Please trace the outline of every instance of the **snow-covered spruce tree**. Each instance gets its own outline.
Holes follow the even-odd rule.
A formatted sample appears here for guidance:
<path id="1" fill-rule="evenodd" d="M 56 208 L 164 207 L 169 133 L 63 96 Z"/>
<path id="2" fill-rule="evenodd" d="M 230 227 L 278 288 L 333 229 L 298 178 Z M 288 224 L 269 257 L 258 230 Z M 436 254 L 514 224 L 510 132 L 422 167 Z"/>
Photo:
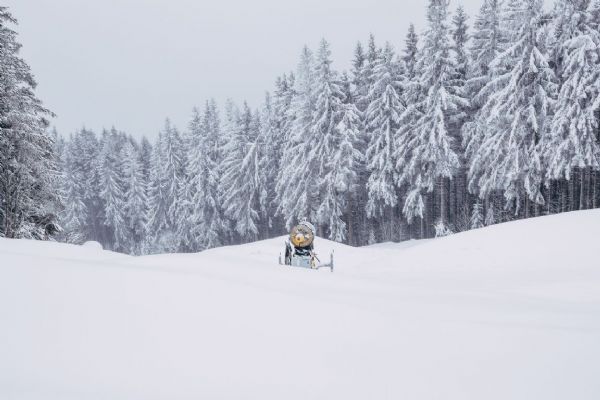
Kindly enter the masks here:
<path id="1" fill-rule="evenodd" d="M 0 7 L 0 236 L 12 238 L 25 238 L 46 239 L 55 232 L 57 227 L 55 213 L 59 199 L 56 190 L 58 176 L 52 135 L 47 132 L 48 118 L 52 114 L 45 109 L 35 95 L 36 83 L 29 67 L 19 55 L 21 46 L 17 41 L 17 33 L 10 27 L 17 22 L 5 7 Z"/>
<path id="2" fill-rule="evenodd" d="M 99 168 L 97 166 L 101 146 L 95 133 L 84 128 L 75 134 L 72 139 L 69 148 L 73 161 L 73 170 L 77 177 L 81 177 L 82 187 L 82 198 L 86 207 L 87 213 L 87 217 L 84 234 L 85 240 L 95 240 L 108 247 L 109 244 L 105 234 L 105 209 L 103 201 L 99 194 L 101 193 Z"/>
<path id="3" fill-rule="evenodd" d="M 468 69 L 469 58 L 467 50 L 467 44 L 469 40 L 468 26 L 467 22 L 469 18 L 462 6 L 459 6 L 455 14 L 452 19 L 452 26 L 451 33 L 452 31 L 453 44 L 452 48 L 455 54 L 456 68 L 456 72 L 458 79 L 465 79 Z"/>
<path id="4" fill-rule="evenodd" d="M 354 56 L 352 62 L 352 70 L 351 68 L 353 90 L 352 91 L 352 100 L 359 111 L 365 111 L 368 105 L 368 101 L 364 101 L 368 99 L 368 84 L 367 79 L 364 75 L 365 71 L 366 55 L 361 42 L 357 42 L 355 47 Z"/>
<path id="5" fill-rule="evenodd" d="M 120 138 L 118 133 L 114 128 L 109 132 L 104 132 L 101 144 L 101 148 L 97 164 L 99 174 L 100 196 L 103 202 L 104 208 L 104 224 L 107 234 L 108 243 L 109 248 L 118 251 L 125 252 L 129 250 L 128 247 L 129 233 L 126 225 L 125 212 L 125 201 L 124 184 L 123 161 L 121 157 Z"/>
<path id="6" fill-rule="evenodd" d="M 450 229 L 449 229 L 447 224 L 443 223 L 442 220 L 438 220 L 434 226 L 435 234 L 436 238 L 448 236 L 453 234 L 454 232 Z"/>
<path id="7" fill-rule="evenodd" d="M 423 218 L 424 205 L 423 191 L 432 192 L 437 187 L 439 202 L 439 219 L 436 230 L 448 225 L 448 180 L 454 177 L 460 165 L 459 157 L 455 150 L 454 140 L 449 130 L 450 118 L 468 104 L 461 95 L 461 90 L 453 79 L 456 73 L 455 61 L 451 58 L 448 21 L 448 0 L 430 0 L 427 15 L 429 26 L 423 38 L 423 48 L 419 56 L 418 69 L 421 73 L 419 77 L 419 86 L 424 92 L 417 103 L 408 107 L 401 117 L 402 125 L 399 132 L 396 157 L 399 176 L 398 183 L 408 185 L 408 194 L 405 201 L 403 211 L 410 223 L 415 217 Z"/>
<path id="8" fill-rule="evenodd" d="M 183 144 L 179 133 L 176 128 L 171 125 L 170 121 L 166 120 L 164 129 L 160 131 L 153 153 L 150 189 L 147 248 L 151 252 L 176 252 L 179 248 L 179 240 L 176 234 L 176 217 L 178 202 L 179 187 L 182 181 Z"/>
<path id="9" fill-rule="evenodd" d="M 362 45 L 359 41 L 355 48 L 354 57 L 352 62 L 351 77 L 349 80 L 350 85 L 344 89 L 346 93 L 345 103 L 350 104 L 354 104 L 357 110 L 359 118 L 359 133 L 356 139 L 354 147 L 363 156 L 355 165 L 356 176 L 355 183 L 350 192 L 348 207 L 348 234 L 347 243 L 351 245 L 359 245 L 366 242 L 368 238 L 370 220 L 369 222 L 364 211 L 367 201 L 366 185 L 368 178 L 364 154 L 365 154 L 368 140 L 364 116 L 368 106 L 369 80 L 366 74 L 366 69 L 367 57 Z"/>
<path id="10" fill-rule="evenodd" d="M 84 186 L 85 182 L 81 173 L 74 167 L 74 159 L 75 151 L 73 151 L 74 142 L 71 135 L 71 140 L 67 143 L 62 139 L 57 140 L 64 142 L 60 154 L 60 189 L 61 201 L 63 208 L 59 215 L 60 223 L 63 230 L 60 239 L 70 243 L 79 244 L 84 241 L 86 231 L 87 213 L 87 209 L 83 199 Z"/>
<path id="11" fill-rule="evenodd" d="M 219 185 L 217 154 L 214 150 L 217 138 L 212 136 L 211 132 L 215 128 L 210 126 L 213 122 L 212 105 L 207 102 L 203 116 L 195 108 L 189 127 L 192 141 L 189 148 L 193 149 L 189 157 L 189 168 L 187 172 L 191 178 L 190 182 L 192 186 L 191 192 L 194 196 L 191 201 L 190 233 L 192 240 L 192 250 L 196 251 L 216 247 L 222 244 L 221 236 L 224 228 L 219 202 L 218 183 Z"/>
<path id="12" fill-rule="evenodd" d="M 541 186 L 543 175 L 540 145 L 549 123 L 549 117 L 556 89 L 555 78 L 544 53 L 545 30 L 541 16 L 542 3 L 538 0 L 512 1 L 505 20 L 513 23 L 509 28 L 516 33 L 505 51 L 499 54 L 491 64 L 493 71 L 493 79 L 482 89 L 489 95 L 481 111 L 486 128 L 482 133 L 481 137 L 471 138 L 467 148 L 470 158 L 469 184 L 472 191 L 479 194 L 482 199 L 487 199 L 492 192 L 498 191 L 504 195 L 506 207 L 518 212 L 525 201 L 525 217 L 529 212 L 528 202 L 532 201 L 538 204 L 544 204 L 544 199 L 541 193 Z"/>
<path id="13" fill-rule="evenodd" d="M 195 244 L 192 235 L 193 221 L 192 223 L 193 205 L 193 201 L 195 197 L 195 187 L 192 183 L 193 175 L 191 171 L 191 163 L 190 159 L 195 156 L 197 149 L 192 135 L 195 133 L 190 126 L 188 130 L 183 132 L 181 136 L 182 149 L 181 156 L 181 163 L 183 170 L 177 190 L 177 201 L 175 209 L 175 230 L 180 252 L 190 252 L 194 251 Z M 201 125 L 201 117 L 194 108 L 193 112 L 198 114 L 196 118 Z"/>
<path id="14" fill-rule="evenodd" d="M 152 166 L 152 145 L 148 139 L 144 136 L 141 140 L 140 145 L 140 160 L 143 178 L 146 183 L 147 188 L 146 189 L 146 194 L 148 194 L 148 188 L 149 190 L 148 183 L 150 182 L 150 178 Z"/>
<path id="15" fill-rule="evenodd" d="M 351 189 L 356 178 L 355 166 L 361 156 L 354 147 L 359 133 L 360 122 L 358 111 L 354 105 L 345 103 L 346 96 L 338 76 L 331 68 L 331 53 L 328 42 L 322 39 L 317 56 L 315 75 L 315 108 L 313 114 L 313 119 L 307 140 L 312 143 L 315 155 L 309 155 L 309 168 L 316 173 L 317 182 L 320 200 L 317 212 L 317 223 L 327 227 L 329 239 L 341 242 L 346 240 L 347 234 L 347 225 L 344 219 Z"/>
<path id="16" fill-rule="evenodd" d="M 405 40 L 405 45 L 404 54 L 402 58 L 405 68 L 405 72 L 407 79 L 411 80 L 417 75 L 415 70 L 417 62 L 418 50 L 418 35 L 416 34 L 414 24 L 411 23 Z"/>
<path id="17" fill-rule="evenodd" d="M 261 112 L 261 131 L 262 141 L 265 146 L 264 155 L 261 161 L 261 168 L 264 172 L 267 193 L 265 208 L 267 217 L 266 224 L 266 232 L 263 236 L 269 237 L 275 234 L 284 234 L 284 216 L 279 210 L 278 188 L 279 176 L 283 164 L 284 150 L 288 144 L 294 118 L 292 103 L 295 95 L 294 86 L 294 73 L 284 74 L 276 79 L 274 95 L 267 94 Z"/>
<path id="18" fill-rule="evenodd" d="M 383 239 L 388 240 L 394 239 L 396 229 L 393 215 L 398 197 L 395 179 L 395 155 L 396 135 L 399 128 L 400 116 L 405 109 L 401 97 L 402 93 L 401 74 L 395 59 L 395 54 L 391 45 L 387 43 L 377 60 L 373 69 L 374 82 L 369 96 L 371 100 L 365 118 L 369 140 L 366 154 L 368 177 L 367 187 L 368 199 L 366 211 L 368 217 L 382 219 L 384 212 L 388 222 Z"/>
<path id="19" fill-rule="evenodd" d="M 591 18 L 590 23 L 591 27 L 596 30 L 600 30 L 600 0 L 594 0 L 589 6 L 589 10 Z"/>
<path id="20" fill-rule="evenodd" d="M 368 118 L 367 111 L 375 93 L 374 86 L 376 82 L 375 69 L 378 63 L 383 50 L 377 46 L 374 35 L 370 33 L 366 52 L 363 56 L 362 65 L 358 70 L 359 59 L 355 59 L 353 73 L 355 83 L 353 101 L 359 111 L 361 119 L 360 134 L 357 140 L 356 147 L 363 156 L 363 161 L 357 166 L 358 176 L 357 184 L 365 188 L 360 196 L 360 204 L 356 204 L 363 210 L 366 208 L 368 200 L 368 194 L 366 189 L 369 173 L 366 163 L 366 154 L 371 135 L 368 125 Z M 367 226 L 371 221 L 365 218 L 363 222 Z M 368 228 L 365 225 L 364 229 Z"/>
<path id="21" fill-rule="evenodd" d="M 467 97 L 470 101 L 469 112 L 470 117 L 462 127 L 462 140 L 467 166 L 471 164 L 472 159 L 480 149 L 481 142 L 488 128 L 485 115 L 481 110 L 493 89 L 486 85 L 494 79 L 494 71 L 489 67 L 499 54 L 505 49 L 507 36 L 503 30 L 501 0 L 485 0 L 474 23 L 474 29 L 471 37 L 470 56 L 470 67 L 468 71 L 465 89 Z M 489 195 L 485 200 L 486 208 L 492 207 L 495 199 Z M 468 190 L 473 194 L 477 194 L 478 187 L 472 180 Z"/>
<path id="22" fill-rule="evenodd" d="M 236 114 L 230 131 L 227 135 L 227 143 L 225 147 L 225 157 L 223 163 L 223 175 L 221 180 L 222 190 L 222 201 L 225 215 L 230 219 L 241 242 L 248 242 L 258 239 L 260 218 L 263 213 L 261 199 L 263 199 L 264 183 L 260 168 L 262 143 L 260 143 L 260 121 L 257 115 L 253 115 L 247 104 L 245 102 L 242 111 Z"/>
<path id="23" fill-rule="evenodd" d="M 290 112 L 293 117 L 290 133 L 283 155 L 277 183 L 277 202 L 279 206 L 278 212 L 282 214 L 285 220 L 286 227 L 290 228 L 300 219 L 307 218 L 312 221 L 317 221 L 317 209 L 319 204 L 317 180 L 319 176 L 312 166 L 312 159 L 315 155 L 314 146 L 310 139 L 316 100 L 314 93 L 315 81 L 314 60 L 312 52 L 305 46 L 302 51 L 295 78 L 295 95 L 292 102 Z"/>
<path id="24" fill-rule="evenodd" d="M 549 179 L 574 179 L 573 174 L 574 170 L 579 169 L 580 186 L 579 201 L 579 209 L 591 206 L 590 174 L 600 169 L 600 144 L 598 140 L 598 121 L 594 113 L 598 108 L 598 100 L 600 93 L 600 32 L 593 27 L 593 16 L 590 10 L 590 0 L 563 0 L 556 5 L 567 18 L 562 17 L 557 28 L 558 42 L 555 48 L 556 58 L 560 60 L 561 86 L 549 135 L 544 146 L 548 166 L 547 175 Z"/>
<path id="25" fill-rule="evenodd" d="M 366 161 L 365 156 L 367 143 L 365 134 L 363 113 L 358 110 L 355 103 L 353 80 L 345 70 L 341 75 L 340 80 L 340 84 L 344 99 L 345 106 L 350 108 L 356 117 L 356 131 L 353 141 L 353 146 L 355 157 L 353 169 L 355 175 L 348 189 L 348 194 L 347 198 L 345 220 L 347 227 L 347 236 L 344 242 L 354 246 L 358 246 L 365 242 L 368 238 L 369 224 L 364 211 L 366 206 L 367 199 L 366 184 L 368 177 L 366 169 Z"/>
<path id="26" fill-rule="evenodd" d="M 449 218 L 455 231 L 469 230 L 469 204 L 470 200 L 468 194 L 467 171 L 462 144 L 462 127 L 468 119 L 469 111 L 469 105 L 468 100 L 466 104 L 461 107 L 448 118 L 449 126 L 449 131 L 453 139 L 454 150 L 460 159 L 460 166 L 454 179 L 449 182 Z M 452 38 L 452 51 L 456 64 L 453 86 L 461 97 L 469 99 L 466 84 L 469 68 L 469 57 L 467 46 L 470 37 L 469 33 L 468 16 L 460 5 L 452 20 L 451 28 Z"/>
<path id="27" fill-rule="evenodd" d="M 261 237 L 268 238 L 271 231 L 280 232 L 280 228 L 282 223 L 277 216 L 277 205 L 275 201 L 277 174 L 279 170 L 285 138 L 285 133 L 277 112 L 275 102 L 271 94 L 267 92 L 265 96 L 265 100 L 260 115 L 260 129 L 261 145 L 264 146 L 261 150 L 260 169 L 265 185 L 264 190 L 265 198 L 260 201 L 264 203 L 263 208 L 265 212 L 265 224 L 262 228 Z"/>
<path id="28" fill-rule="evenodd" d="M 124 200 L 124 216 L 126 228 L 125 251 L 130 254 L 136 255 L 140 255 L 144 253 L 143 245 L 145 241 L 147 223 L 148 207 L 147 190 L 140 155 L 131 142 L 126 142 L 121 152 L 122 156 L 123 168 Z"/>
<path id="29" fill-rule="evenodd" d="M 506 36 L 502 28 L 501 0 L 485 0 L 474 23 L 473 32 L 471 36 L 470 56 L 470 67 L 468 71 L 468 80 L 469 94 L 473 97 L 479 95 L 481 90 L 491 79 L 491 72 L 490 65 L 500 52 L 504 50 L 506 40 Z M 482 103 L 481 98 L 474 103 Z M 488 99 L 484 97 L 483 102 Z"/>
<path id="30" fill-rule="evenodd" d="M 353 74 L 355 83 L 355 97 L 354 101 L 359 111 L 363 114 L 363 118 L 365 118 L 364 112 L 365 113 L 371 101 L 370 96 L 375 79 L 374 74 L 374 70 L 381 51 L 376 44 L 374 35 L 370 34 L 368 42 L 366 54 L 361 55 L 357 53 L 355 55 Z M 358 66 L 360 63 L 360 70 Z"/>

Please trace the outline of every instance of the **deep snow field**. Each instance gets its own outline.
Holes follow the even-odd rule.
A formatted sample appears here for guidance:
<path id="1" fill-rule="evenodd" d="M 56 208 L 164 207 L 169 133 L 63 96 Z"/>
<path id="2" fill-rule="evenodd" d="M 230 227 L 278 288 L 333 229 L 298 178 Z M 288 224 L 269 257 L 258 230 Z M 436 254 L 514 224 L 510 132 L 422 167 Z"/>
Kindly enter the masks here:
<path id="1" fill-rule="evenodd" d="M 435 240 L 352 248 L 317 238 L 316 249 L 323 258 L 335 248 L 336 272 L 294 269 L 277 265 L 277 256 L 283 248 L 283 238 L 207 251 L 201 254 L 128 257 L 91 247 L 0 239 L 0 399 L 71 400 L 286 399 L 509 400 L 600 400 L 600 209 L 508 223 Z"/>

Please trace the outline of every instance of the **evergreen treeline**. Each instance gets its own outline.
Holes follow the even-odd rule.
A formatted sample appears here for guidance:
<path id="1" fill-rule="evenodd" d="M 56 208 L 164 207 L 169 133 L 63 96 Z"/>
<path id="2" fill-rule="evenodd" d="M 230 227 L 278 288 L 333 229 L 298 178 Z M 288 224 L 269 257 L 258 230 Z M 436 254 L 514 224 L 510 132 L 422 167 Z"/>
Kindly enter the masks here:
<path id="1" fill-rule="evenodd" d="M 0 237 L 42 239 L 46 239 L 57 232 L 56 214 L 59 209 L 59 200 L 55 188 L 59 183 L 53 147 L 53 137 L 47 133 L 48 119 L 52 114 L 44 108 L 34 93 L 36 83 L 29 67 L 19 55 L 21 45 L 17 42 L 16 33 L 12 28 L 17 22 L 5 7 L 0 6 Z"/>
<path id="2" fill-rule="evenodd" d="M 60 215 L 66 241 L 98 240 L 110 249 L 137 254 L 178 251 L 196 251 L 221 245 L 251 241 L 285 233 L 286 228 L 305 217 L 315 224 L 322 236 L 353 245 L 439 236 L 520 218 L 597 207 L 600 196 L 598 177 L 600 168 L 600 0 L 558 0 L 552 12 L 544 12 L 542 0 L 485 0 L 473 22 L 460 7 L 451 14 L 447 0 L 428 0 L 427 28 L 420 36 L 411 25 L 401 52 L 397 53 L 389 42 L 380 47 L 371 35 L 365 46 L 358 42 L 350 72 L 335 71 L 328 43 L 323 40 L 315 52 L 305 46 L 295 71 L 280 76 L 258 111 L 229 101 L 222 111 L 211 100 L 200 110 L 194 110 L 186 130 L 180 131 L 167 121 L 156 142 L 138 141 L 114 129 L 98 136 L 85 129 L 56 142 L 61 174 L 59 193 L 64 205 Z"/>

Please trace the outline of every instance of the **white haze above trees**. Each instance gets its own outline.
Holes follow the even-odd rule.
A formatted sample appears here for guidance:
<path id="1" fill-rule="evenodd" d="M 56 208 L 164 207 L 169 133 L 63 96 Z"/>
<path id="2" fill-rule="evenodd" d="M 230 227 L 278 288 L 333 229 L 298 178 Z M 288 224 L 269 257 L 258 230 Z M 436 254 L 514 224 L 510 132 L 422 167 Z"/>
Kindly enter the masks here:
<path id="1" fill-rule="evenodd" d="M 59 239 L 74 242 L 97 240 L 109 248 L 135 254 L 196 250 L 276 236 L 305 216 L 318 226 L 320 235 L 352 245 L 438 236 L 519 218 L 598 206 L 600 90 L 600 0 L 560 0 L 551 13 L 545 13 L 540 0 L 484 0 L 478 15 L 470 17 L 460 8 L 451 10 L 447 0 L 430 0 L 427 5 L 428 28 L 419 36 L 411 25 L 402 50 L 370 38 L 365 46 L 358 43 L 350 72 L 334 71 L 328 42 L 323 40 L 317 49 L 303 48 L 296 69 L 277 78 L 275 87 L 259 108 L 230 103 L 220 111 L 213 100 L 191 113 L 189 125 L 182 132 L 167 121 L 156 142 L 140 141 L 114 129 L 97 135 L 85 129 L 56 141 L 54 148 L 59 174 L 54 179 L 55 168 L 42 168 L 39 162 L 54 163 L 49 149 L 44 157 L 23 158 L 27 171 L 12 172 L 18 142 L 38 147 L 37 134 L 48 147 L 52 140 L 43 123 L 26 117 L 31 110 L 22 110 L 18 117 L 10 106 L 2 112 L 2 121 L 27 120 L 28 126 L 3 125 L 0 138 L 1 163 L 2 234 L 11 237 L 34 236 L 35 221 L 56 213 L 64 230 Z M 19 74 L 5 85 L 3 102 L 22 103 L 13 87 L 32 83 Z M 23 192 L 12 183 L 39 180 L 39 188 L 61 188 L 46 194 L 31 185 Z M 2 55 L 2 68 L 13 64 L 16 54 Z M 15 47 L 14 36 L 2 34 L 1 39 Z M 61 207 L 52 193 L 60 193 Z"/>

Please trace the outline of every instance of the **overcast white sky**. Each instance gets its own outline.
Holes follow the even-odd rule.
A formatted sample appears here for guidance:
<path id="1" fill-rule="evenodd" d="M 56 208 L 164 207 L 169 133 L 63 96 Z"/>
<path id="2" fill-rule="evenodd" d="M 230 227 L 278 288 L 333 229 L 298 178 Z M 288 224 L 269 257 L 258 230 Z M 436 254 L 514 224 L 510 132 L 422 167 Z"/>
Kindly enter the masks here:
<path id="1" fill-rule="evenodd" d="M 67 134 L 83 126 L 98 130 L 114 126 L 136 136 L 155 136 L 168 116 L 181 128 L 185 128 L 193 105 L 202 105 L 207 98 L 214 97 L 220 102 L 229 97 L 239 102 L 245 99 L 254 107 L 258 107 L 266 90 L 272 88 L 275 77 L 295 67 L 301 48 L 305 43 L 314 48 L 322 36 L 330 40 L 337 68 L 348 68 L 356 41 L 366 39 L 372 31 L 380 43 L 388 39 L 398 49 L 402 48 L 409 23 L 413 21 L 420 31 L 424 26 L 426 1 L 387 0 L 126 0 L 4 0 L 5 4 L 19 21 L 19 38 L 24 47 L 22 53 L 31 66 L 39 84 L 38 96 L 59 116 L 53 121 L 60 133 Z M 478 11 L 481 0 L 460 0 L 472 17 Z M 450 0 L 453 11 L 460 2 Z"/>

